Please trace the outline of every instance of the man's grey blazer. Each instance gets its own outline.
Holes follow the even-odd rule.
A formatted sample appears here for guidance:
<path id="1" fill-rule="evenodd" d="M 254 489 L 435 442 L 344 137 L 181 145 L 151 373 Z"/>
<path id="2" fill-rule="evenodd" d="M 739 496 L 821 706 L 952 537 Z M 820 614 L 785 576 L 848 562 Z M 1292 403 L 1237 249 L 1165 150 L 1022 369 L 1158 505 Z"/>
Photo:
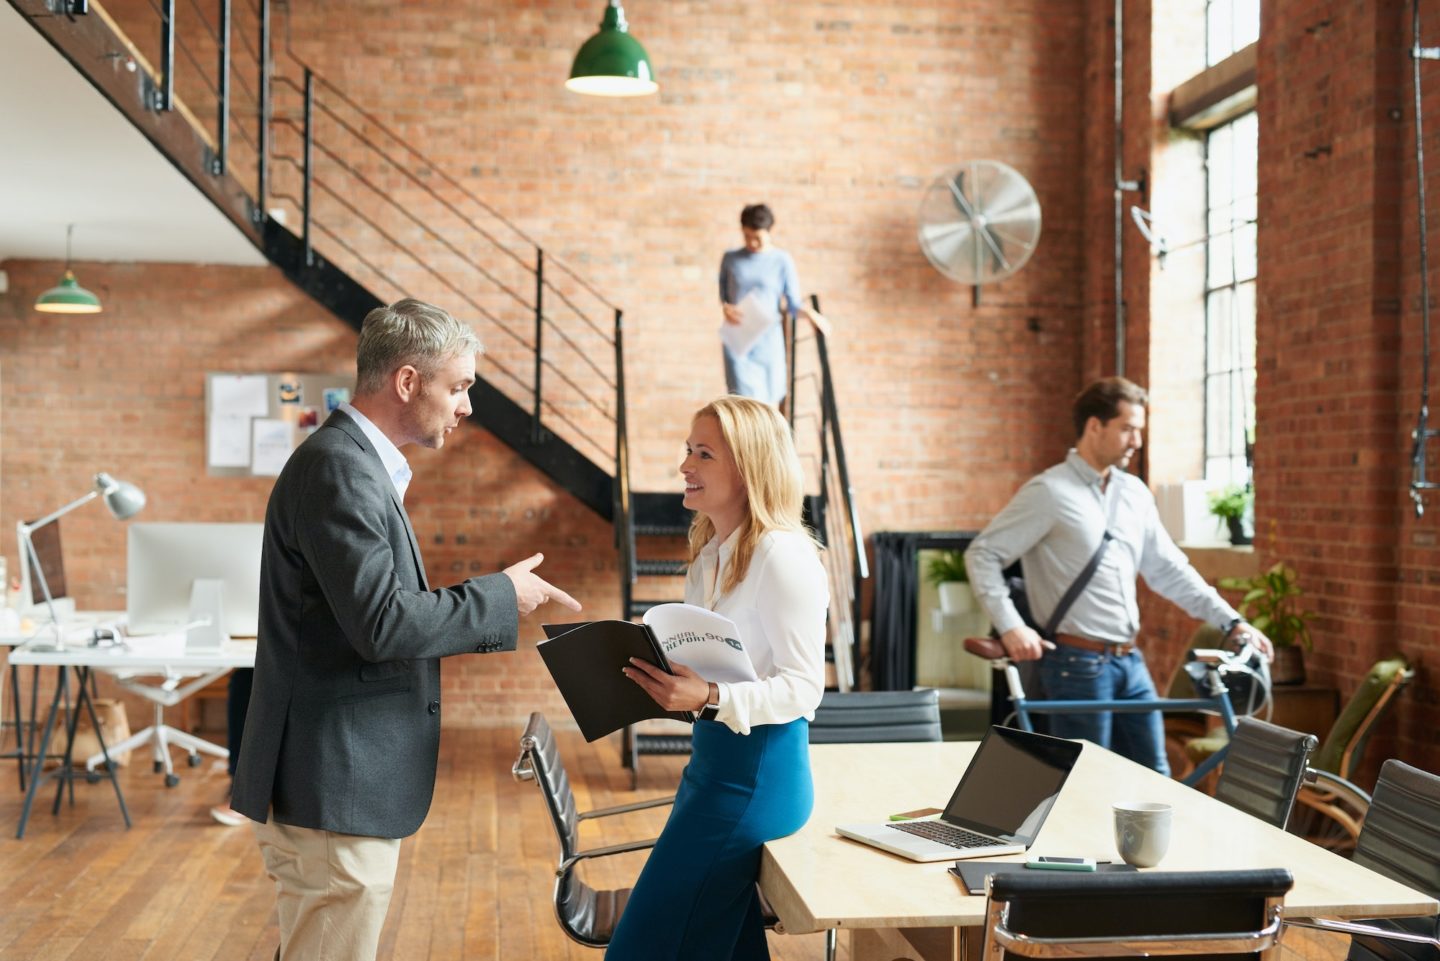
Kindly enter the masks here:
<path id="1" fill-rule="evenodd" d="M 353 419 L 338 410 L 291 454 L 270 495 L 264 527 L 256 671 L 232 793 L 231 807 L 253 819 L 364 836 L 398 838 L 414 834 L 426 816 L 432 799 L 440 733 L 440 658 L 453 654 L 515 650 L 519 628 L 513 583 L 504 573 L 474 578 L 452 587 L 429 591 L 420 554 L 408 517 L 373 445 Z"/>

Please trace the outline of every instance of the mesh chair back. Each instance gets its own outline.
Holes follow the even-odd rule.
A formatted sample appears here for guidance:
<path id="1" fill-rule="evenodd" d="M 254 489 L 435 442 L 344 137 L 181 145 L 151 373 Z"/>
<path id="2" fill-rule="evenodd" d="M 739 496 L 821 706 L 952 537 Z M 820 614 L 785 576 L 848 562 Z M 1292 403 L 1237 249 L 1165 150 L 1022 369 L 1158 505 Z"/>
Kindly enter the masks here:
<path id="1" fill-rule="evenodd" d="M 1243 718 L 1238 722 L 1215 792 L 1217 799 L 1281 829 L 1287 825 L 1310 756 L 1318 744 L 1316 736 L 1294 731 L 1251 718 Z"/>
<path id="2" fill-rule="evenodd" d="M 1352 860 L 1433 898 L 1440 898 L 1440 778 L 1391 758 L 1383 766 Z M 1355 936 L 1348 961 L 1397 961 L 1408 958 L 1434 960 L 1434 948 Z M 1367 922 L 1380 928 L 1440 937 L 1440 918 L 1426 917 Z"/>
<path id="3" fill-rule="evenodd" d="M 984 961 L 1029 958 L 1121 958 L 1155 955 L 1200 959 L 1264 959 L 1272 952 L 1280 930 L 1280 907 L 1294 880 L 1285 868 L 1244 871 L 1064 874 L 1020 872 L 993 875 L 989 880 Z"/>
<path id="4" fill-rule="evenodd" d="M 825 692 L 809 729 L 809 743 L 851 743 L 941 741 L 941 731 L 938 692 L 929 688 L 913 691 Z"/>

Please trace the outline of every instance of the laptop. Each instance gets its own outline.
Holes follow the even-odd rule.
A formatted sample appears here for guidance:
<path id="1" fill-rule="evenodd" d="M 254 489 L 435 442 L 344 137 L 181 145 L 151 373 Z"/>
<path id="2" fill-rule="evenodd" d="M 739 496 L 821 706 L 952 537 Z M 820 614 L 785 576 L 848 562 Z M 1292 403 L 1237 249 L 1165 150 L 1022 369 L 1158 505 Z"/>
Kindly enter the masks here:
<path id="1" fill-rule="evenodd" d="M 840 825 L 835 830 L 843 836 L 919 862 L 995 856 L 1025 852 L 1034 841 L 1082 750 L 1082 743 L 995 725 L 988 730 L 939 819 Z"/>

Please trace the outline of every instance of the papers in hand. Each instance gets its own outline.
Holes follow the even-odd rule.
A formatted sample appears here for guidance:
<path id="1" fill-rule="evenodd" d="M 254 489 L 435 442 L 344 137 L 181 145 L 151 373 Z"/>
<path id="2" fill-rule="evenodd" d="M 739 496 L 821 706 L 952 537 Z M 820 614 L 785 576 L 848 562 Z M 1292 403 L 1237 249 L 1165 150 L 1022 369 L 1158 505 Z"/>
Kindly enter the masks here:
<path id="1" fill-rule="evenodd" d="M 737 625 L 728 618 L 699 606 L 671 602 L 651 608 L 643 617 L 643 622 L 651 628 L 668 662 L 686 665 L 707 681 L 728 682 L 754 681 L 758 679 L 751 660 L 744 650 Z"/>
<path id="2" fill-rule="evenodd" d="M 732 621 L 698 606 L 668 603 L 649 610 L 643 624 L 614 620 L 542 625 L 548 638 L 536 647 L 587 742 L 595 740 L 626 725 L 650 718 L 667 717 L 687 722 L 695 719 L 689 711 L 666 711 L 642 688 L 622 672 L 636 657 L 670 672 L 672 663 L 686 664 L 707 680 L 728 682 L 758 679 L 740 643 L 738 629 Z"/>
<path id="3" fill-rule="evenodd" d="M 741 315 L 740 323 L 723 322 L 720 329 L 721 340 L 733 356 L 742 357 L 749 353 L 761 336 L 780 319 L 776 304 L 763 302 L 757 292 L 753 291 L 743 298 L 738 305 Z"/>

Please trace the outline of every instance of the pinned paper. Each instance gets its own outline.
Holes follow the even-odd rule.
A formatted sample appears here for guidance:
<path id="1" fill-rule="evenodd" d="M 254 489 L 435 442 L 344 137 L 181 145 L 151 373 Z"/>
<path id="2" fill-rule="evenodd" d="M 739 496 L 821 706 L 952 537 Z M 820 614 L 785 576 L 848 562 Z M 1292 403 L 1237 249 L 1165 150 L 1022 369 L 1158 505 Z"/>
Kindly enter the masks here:
<path id="1" fill-rule="evenodd" d="M 245 417 L 264 416 L 268 410 L 268 400 L 266 391 L 267 379 L 265 375 L 238 375 L 216 374 L 210 377 L 210 410 L 214 415 Z"/>
<path id="2" fill-rule="evenodd" d="M 293 429 L 290 421 L 268 418 L 257 418 L 252 421 L 252 433 L 250 465 L 252 474 L 259 476 L 278 476 L 293 450 Z"/>
<path id="3" fill-rule="evenodd" d="M 238 416 L 217 413 L 210 416 L 207 443 L 207 462 L 210 467 L 247 467 L 250 463 L 250 415 Z"/>

